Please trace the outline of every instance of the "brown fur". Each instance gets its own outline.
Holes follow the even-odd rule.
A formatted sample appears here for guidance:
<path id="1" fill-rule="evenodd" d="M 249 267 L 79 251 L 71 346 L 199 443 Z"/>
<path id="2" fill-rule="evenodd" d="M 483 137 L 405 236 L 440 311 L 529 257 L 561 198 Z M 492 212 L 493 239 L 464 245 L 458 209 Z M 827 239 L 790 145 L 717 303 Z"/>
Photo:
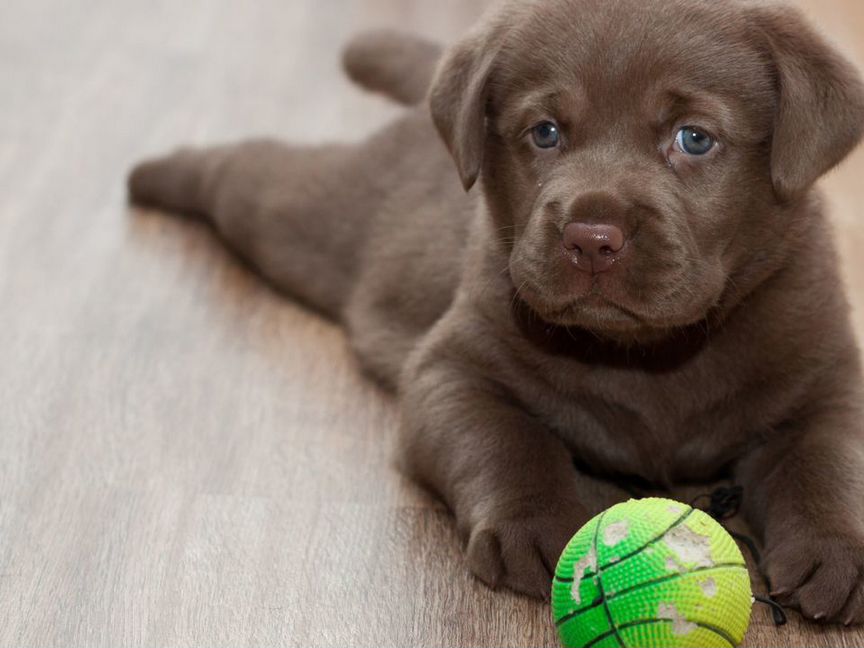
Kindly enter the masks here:
<path id="1" fill-rule="evenodd" d="M 465 536 L 470 567 L 483 581 L 536 596 L 547 596 L 552 566 L 567 539 L 587 518 L 573 479 L 572 457 L 604 474 L 637 476 L 662 485 L 714 477 L 730 469 L 745 489 L 745 512 L 766 545 L 763 566 L 781 597 L 815 619 L 864 622 L 864 445 L 861 369 L 826 218 L 811 185 L 858 144 L 864 122 L 864 91 L 854 71 L 793 10 L 697 0 L 544 0 L 506 3 L 445 55 L 434 78 L 428 107 L 418 107 L 361 145 L 309 150 L 266 141 L 178 154 L 137 167 L 129 184 L 134 201 L 206 215 L 223 238 L 275 285 L 344 321 L 361 362 L 378 379 L 399 389 L 403 407 L 400 460 L 407 472 L 445 498 Z M 365 85 L 410 104 L 420 99 L 416 83 L 431 78 L 434 46 L 388 33 L 361 41 L 348 49 L 346 67 Z M 561 233 L 567 222 L 612 222 L 629 237 L 627 256 L 611 271 L 595 276 L 574 270 L 561 250 Z M 696 122 L 718 136 L 719 148 L 703 159 L 691 159 L 672 147 L 675 129 Z M 526 131 L 543 119 L 557 119 L 566 143 L 553 151 L 534 148 Z"/>

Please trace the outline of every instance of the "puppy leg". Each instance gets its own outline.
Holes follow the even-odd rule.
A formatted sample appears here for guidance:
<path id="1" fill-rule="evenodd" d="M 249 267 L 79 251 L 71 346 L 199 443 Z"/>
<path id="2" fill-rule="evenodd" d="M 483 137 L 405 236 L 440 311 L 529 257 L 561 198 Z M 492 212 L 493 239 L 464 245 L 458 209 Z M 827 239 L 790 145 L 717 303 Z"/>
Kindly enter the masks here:
<path id="1" fill-rule="evenodd" d="M 747 456 L 738 467 L 738 477 L 745 490 L 745 511 L 751 523 L 762 535 L 765 547 L 762 567 L 780 601 L 797 608 L 808 618 L 830 622 L 850 624 L 864 622 L 864 431 L 860 411 L 842 402 L 835 402 L 777 438 L 773 438 Z"/>
<path id="2" fill-rule="evenodd" d="M 334 146 L 310 149 L 289 146 L 269 141 L 255 141 L 237 145 L 201 150 L 184 150 L 163 158 L 142 163 L 133 170 L 129 180 L 130 197 L 135 203 L 199 215 L 209 220 L 228 245 L 278 288 L 334 316 L 338 314 L 350 290 L 355 273 L 357 260 L 375 198 L 353 147 Z"/>
<path id="3" fill-rule="evenodd" d="M 467 541 L 467 560 L 473 573 L 492 588 L 501 585 L 533 597 L 548 598 L 556 563 L 567 542 L 589 517 L 580 501 L 571 455 L 556 435 L 508 399 L 506 391 L 480 378 L 457 359 L 421 359 L 407 375 L 403 383 L 401 459 L 406 472 L 442 496 L 455 514 L 459 529 Z"/>

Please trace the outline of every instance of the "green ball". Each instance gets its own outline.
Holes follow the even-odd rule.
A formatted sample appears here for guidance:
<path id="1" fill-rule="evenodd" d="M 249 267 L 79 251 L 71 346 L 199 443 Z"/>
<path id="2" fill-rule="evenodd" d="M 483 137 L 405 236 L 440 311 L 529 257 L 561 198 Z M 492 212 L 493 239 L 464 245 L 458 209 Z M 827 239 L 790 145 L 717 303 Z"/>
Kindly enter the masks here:
<path id="1" fill-rule="evenodd" d="M 573 537 L 559 560 L 552 588 L 553 618 L 566 648 L 686 647 L 690 648 L 739 646 L 748 628 L 753 600 L 749 576 L 743 556 L 733 538 L 713 519 L 702 511 L 672 500 L 652 498 L 630 501 L 614 506 L 591 520 Z"/>

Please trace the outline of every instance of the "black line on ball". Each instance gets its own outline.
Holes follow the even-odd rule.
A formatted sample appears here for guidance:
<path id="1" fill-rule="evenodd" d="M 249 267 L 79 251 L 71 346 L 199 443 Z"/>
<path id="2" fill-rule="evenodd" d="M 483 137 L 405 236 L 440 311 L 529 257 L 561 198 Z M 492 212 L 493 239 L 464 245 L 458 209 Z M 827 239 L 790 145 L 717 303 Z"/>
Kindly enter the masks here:
<path id="1" fill-rule="evenodd" d="M 604 599 L 597 597 L 592 603 L 588 605 L 573 611 L 560 618 L 555 621 L 556 626 L 560 626 L 570 621 L 584 613 L 596 608 L 604 602 Z"/>
<path id="2" fill-rule="evenodd" d="M 720 563 L 710 567 L 697 568 L 687 572 L 677 573 L 656 578 L 621 590 L 605 596 L 606 601 L 615 599 L 633 592 L 642 588 L 677 579 L 694 574 L 719 569 L 740 568 L 746 571 L 746 565 L 742 563 Z M 557 626 L 561 626 L 584 613 L 596 608 L 605 601 L 598 597 L 591 604 L 573 611 L 562 617 L 555 622 Z"/>
<path id="3" fill-rule="evenodd" d="M 748 573 L 744 564 L 740 563 L 720 563 L 710 567 L 697 568 L 689 571 L 656 578 L 630 587 L 614 593 L 607 596 L 607 599 L 612 599 L 649 586 L 660 584 L 665 582 L 679 579 L 689 575 L 719 569 L 739 568 Z"/>
<path id="4" fill-rule="evenodd" d="M 596 572 L 586 572 L 582 578 L 589 578 L 610 568 L 619 565 L 626 560 L 639 554 L 652 545 L 663 539 L 665 535 L 684 522 L 696 509 L 689 507 L 687 511 L 655 538 L 651 539 L 640 547 L 621 557 L 614 562 L 598 567 Z M 571 577 L 560 578 L 556 576 L 554 579 L 561 583 L 572 583 L 574 579 Z M 595 554 L 596 548 L 597 531 L 595 531 Z M 602 516 L 597 525 L 598 530 L 602 520 Z"/>
<path id="5" fill-rule="evenodd" d="M 730 648 L 734 648 L 737 644 L 731 636 L 722 629 L 712 625 L 693 621 L 692 623 L 717 635 L 729 643 Z M 666 623 L 670 624 L 674 621 L 667 619 L 642 619 L 629 622 L 620 626 L 620 630 L 626 629 L 643 625 L 648 625 L 660 623 Z M 603 640 L 613 635 L 613 631 L 609 631 L 596 637 L 590 642 L 583 647 L 585 648 L 591 648 Z M 622 647 L 627 648 L 616 631 L 614 633 Z"/>
<path id="6" fill-rule="evenodd" d="M 598 569 L 595 582 L 599 590 L 599 597 L 602 601 L 604 608 L 611 630 L 606 636 L 613 634 L 621 648 L 626 648 L 624 643 L 618 632 L 618 629 L 611 615 L 605 593 L 602 581 L 602 570 Z M 596 525 L 593 543 L 593 548 L 595 559 L 598 555 L 598 546 L 599 532 L 606 514 L 608 511 L 602 513 Z"/>
<path id="7" fill-rule="evenodd" d="M 597 570 L 601 572 L 614 566 L 620 565 L 623 562 L 642 552 L 650 546 L 662 540 L 672 530 L 685 522 L 689 516 L 696 510 L 689 506 L 689 509 L 683 514 L 673 523 L 658 535 L 640 547 L 621 557 L 614 562 L 611 562 L 604 566 L 599 567 Z"/>

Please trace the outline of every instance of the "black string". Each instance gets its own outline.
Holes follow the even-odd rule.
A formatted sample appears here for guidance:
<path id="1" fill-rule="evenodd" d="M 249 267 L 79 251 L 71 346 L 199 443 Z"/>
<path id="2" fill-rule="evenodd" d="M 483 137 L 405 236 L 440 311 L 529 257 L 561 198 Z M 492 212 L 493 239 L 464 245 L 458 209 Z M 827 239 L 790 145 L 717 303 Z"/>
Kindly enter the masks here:
<path id="1" fill-rule="evenodd" d="M 733 531 L 729 531 L 731 536 L 738 541 L 742 542 L 748 549 L 755 562 L 757 565 L 761 564 L 761 555 L 754 540 L 748 536 Z M 764 576 L 769 590 L 772 590 L 768 577 Z"/>
<path id="2" fill-rule="evenodd" d="M 713 493 L 700 495 L 691 502 L 691 506 L 696 507 L 699 501 L 707 499 L 709 503 L 707 508 L 703 510 L 720 523 L 736 515 L 740 509 L 743 499 L 743 487 L 739 486 L 719 487 Z M 754 596 L 755 601 L 767 605 L 771 608 L 773 620 L 777 627 L 787 624 L 787 616 L 782 605 L 775 600 L 768 594 L 767 596 Z M 761 555 L 754 540 L 746 535 L 730 531 L 733 538 L 743 543 L 748 549 L 757 565 L 761 563 Z M 770 593 L 772 587 L 769 578 L 765 574 L 764 578 Z"/>
<path id="3" fill-rule="evenodd" d="M 758 595 L 754 597 L 755 601 L 764 604 L 769 605 L 771 608 L 773 620 L 777 627 L 787 624 L 787 616 L 785 610 L 782 605 L 777 602 L 769 596 L 764 596 Z"/>

